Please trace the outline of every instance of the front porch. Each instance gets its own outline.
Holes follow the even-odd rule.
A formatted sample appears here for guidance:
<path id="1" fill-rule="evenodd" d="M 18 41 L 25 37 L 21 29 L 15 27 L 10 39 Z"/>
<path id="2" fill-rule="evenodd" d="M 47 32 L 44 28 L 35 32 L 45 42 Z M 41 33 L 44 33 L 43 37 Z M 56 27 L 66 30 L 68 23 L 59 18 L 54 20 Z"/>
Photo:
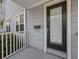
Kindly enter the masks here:
<path id="1" fill-rule="evenodd" d="M 45 53 L 42 51 L 38 49 L 32 47 L 28 47 L 26 48 L 21 51 L 17 53 L 12 56 L 11 56 L 6 59 L 66 59 L 61 57 L 48 53 Z"/>
<path id="2" fill-rule="evenodd" d="M 19 33 L 20 32 L 12 33 L 12 32 L 0 33 L 0 38 L 1 40 L 0 41 L 2 44 L 0 44 L 2 48 L 0 49 L 0 57 L 1 59 L 67 59 L 50 53 L 52 53 L 46 52 L 45 54 L 43 50 L 40 50 L 41 49 L 36 48 L 29 45 L 27 40 L 28 40 L 28 32 L 24 32 L 24 34 L 23 33 Z M 27 34 L 26 36 L 25 33 Z M 27 39 L 25 40 L 25 39 Z M 3 55 L 1 56 L 1 55 Z M 2 58 L 1 57 L 2 57 Z"/>
<path id="3" fill-rule="evenodd" d="M 0 7 L 4 7 L 5 10 L 4 11 L 5 17 L 2 20 L 4 21 L 0 21 L 0 39 L 0 59 L 77 59 L 77 36 L 78 36 L 77 32 L 77 14 L 75 14 L 78 11 L 75 12 L 75 9 L 77 9 L 77 4 L 77 0 L 74 3 L 74 0 L 5 0 L 0 0 L 4 2 L 2 2 L 5 6 L 6 7 L 2 6 Z M 2 14 L 3 12 L 3 11 L 1 12 Z M 76 16 L 74 16 L 74 14 L 76 15 Z"/>

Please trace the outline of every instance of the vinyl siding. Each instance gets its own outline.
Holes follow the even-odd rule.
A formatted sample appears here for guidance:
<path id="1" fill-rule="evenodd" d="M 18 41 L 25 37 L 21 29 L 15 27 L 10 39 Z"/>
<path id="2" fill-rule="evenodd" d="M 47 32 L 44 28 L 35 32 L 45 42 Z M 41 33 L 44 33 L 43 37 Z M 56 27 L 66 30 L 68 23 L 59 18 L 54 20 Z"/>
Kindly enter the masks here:
<path id="1" fill-rule="evenodd" d="M 36 7 L 27 11 L 27 29 L 29 32 L 29 44 L 34 47 L 39 49 L 43 50 L 43 45 L 44 47 L 43 43 L 44 45 L 43 41 L 43 39 L 44 29 L 43 31 L 44 27 L 43 28 L 44 24 L 43 26 L 44 21 L 43 23 L 44 19 L 44 14 L 43 9 L 43 5 Z M 39 30 L 35 30 L 34 27 L 35 26 L 37 25 L 40 25 L 41 27 L 41 29 Z"/>
<path id="2" fill-rule="evenodd" d="M 6 20 L 10 18 L 11 20 L 10 24 L 11 23 L 10 27 L 11 25 L 11 30 L 12 32 L 16 29 L 14 28 L 16 21 L 15 23 L 14 17 L 16 14 L 16 12 L 17 14 L 19 10 L 23 9 L 23 7 L 17 4 L 10 0 L 6 0 L 5 5 L 5 22 L 6 24 Z M 4 31 L 5 31 L 6 25 L 5 23 L 4 27 Z"/>
<path id="3" fill-rule="evenodd" d="M 71 49 L 72 53 L 72 59 L 78 59 L 78 34 L 77 36 L 78 32 L 78 5 L 77 7 L 78 3 L 78 0 L 72 0 L 72 51 Z"/>

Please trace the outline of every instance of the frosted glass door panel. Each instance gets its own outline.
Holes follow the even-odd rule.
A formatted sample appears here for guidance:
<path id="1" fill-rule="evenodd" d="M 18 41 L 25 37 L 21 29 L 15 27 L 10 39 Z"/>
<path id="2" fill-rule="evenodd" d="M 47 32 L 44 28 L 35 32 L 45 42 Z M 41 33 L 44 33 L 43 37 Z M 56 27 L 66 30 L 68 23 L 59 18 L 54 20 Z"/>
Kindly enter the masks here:
<path id="1" fill-rule="evenodd" d="M 62 7 L 58 7 L 58 8 L 51 9 L 50 12 L 50 43 L 54 42 L 52 43 L 56 44 L 61 44 L 62 46 Z"/>

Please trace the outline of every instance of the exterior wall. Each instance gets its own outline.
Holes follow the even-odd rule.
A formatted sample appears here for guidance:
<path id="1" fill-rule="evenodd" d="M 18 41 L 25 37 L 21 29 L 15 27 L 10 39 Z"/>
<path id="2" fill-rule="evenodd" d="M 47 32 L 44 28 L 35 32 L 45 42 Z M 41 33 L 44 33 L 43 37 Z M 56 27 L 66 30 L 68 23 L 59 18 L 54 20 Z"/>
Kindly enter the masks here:
<path id="1" fill-rule="evenodd" d="M 0 20 L 3 20 L 4 19 L 5 9 L 5 0 L 3 0 L 2 5 L 0 3 Z M 2 10 L 1 8 L 2 6 Z"/>
<path id="2" fill-rule="evenodd" d="M 78 59 L 78 34 L 77 36 L 78 32 L 78 0 L 72 0 L 72 51 L 71 49 L 72 53 L 72 59 Z"/>
<path id="3" fill-rule="evenodd" d="M 43 50 L 43 47 L 44 45 L 43 41 L 44 37 L 43 39 L 44 29 L 43 31 L 44 27 L 43 28 L 44 24 L 43 26 L 44 21 L 43 23 L 44 19 L 44 15 L 43 8 L 44 10 L 43 5 L 36 7 L 29 10 L 28 9 L 27 16 L 27 29 L 29 32 L 29 44 L 34 47 L 39 49 Z M 41 29 L 39 30 L 35 30 L 34 27 L 36 25 L 40 25 L 41 27 Z"/>
<path id="4" fill-rule="evenodd" d="M 1 3 L 0 6 L 0 32 L 3 32 L 2 28 L 1 23 L 4 19 L 5 17 L 4 18 L 5 12 L 5 0 L 3 0 L 2 6 L 2 10 L 1 7 Z"/>
<path id="5" fill-rule="evenodd" d="M 12 20 L 10 22 L 11 24 L 10 25 L 12 33 L 15 29 L 14 26 L 15 26 L 15 22 L 14 17 L 17 12 L 22 9 L 24 8 L 10 0 L 7 0 L 5 3 L 5 23 L 6 23 L 7 18 L 8 19 Z M 6 25 L 7 24 L 4 24 L 4 30 L 5 32 Z"/>
<path id="6" fill-rule="evenodd" d="M 30 45 L 35 47 L 39 49 L 43 49 L 43 29 L 42 27 L 40 31 L 36 31 L 33 27 L 35 26 L 33 25 L 41 24 L 43 28 L 43 6 L 38 6 L 40 7 L 32 8 L 32 9 L 28 11 L 27 18 L 27 28 L 29 32 L 29 43 Z M 77 47 L 78 41 L 78 34 L 77 36 L 78 28 L 78 15 L 77 17 L 78 13 L 77 15 L 78 11 L 77 6 L 78 8 L 77 4 L 77 0 L 72 0 L 72 51 L 71 49 L 72 53 L 72 59 L 77 59 L 77 55 L 78 51 L 77 53 L 78 45 Z"/>
<path id="7" fill-rule="evenodd" d="M 6 18 L 11 16 L 12 15 L 13 15 L 17 12 L 19 12 L 17 11 L 23 8 L 19 5 L 10 0 L 7 0 L 5 4 L 5 16 Z"/>

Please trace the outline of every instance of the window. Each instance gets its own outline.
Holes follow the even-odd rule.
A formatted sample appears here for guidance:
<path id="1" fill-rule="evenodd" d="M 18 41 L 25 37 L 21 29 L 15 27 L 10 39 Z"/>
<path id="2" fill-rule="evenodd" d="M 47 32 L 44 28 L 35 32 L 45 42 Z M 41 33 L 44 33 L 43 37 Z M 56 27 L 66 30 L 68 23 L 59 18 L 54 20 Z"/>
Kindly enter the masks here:
<path id="1" fill-rule="evenodd" d="M 10 22 L 11 19 L 7 19 L 6 24 L 6 32 L 10 32 L 10 24 L 11 20 Z"/>
<path id="2" fill-rule="evenodd" d="M 19 14 L 21 15 L 16 16 L 16 31 L 24 31 L 24 14 Z"/>
<path id="3" fill-rule="evenodd" d="M 24 14 L 21 14 L 20 17 L 20 23 L 23 24 L 24 22 Z"/>
<path id="4" fill-rule="evenodd" d="M 24 31 L 24 14 L 21 14 L 20 17 L 20 31 Z"/>
<path id="5" fill-rule="evenodd" d="M 6 32 L 10 32 L 10 26 L 6 26 Z"/>
<path id="6" fill-rule="evenodd" d="M 19 31 L 19 25 L 16 25 L 16 31 Z"/>

